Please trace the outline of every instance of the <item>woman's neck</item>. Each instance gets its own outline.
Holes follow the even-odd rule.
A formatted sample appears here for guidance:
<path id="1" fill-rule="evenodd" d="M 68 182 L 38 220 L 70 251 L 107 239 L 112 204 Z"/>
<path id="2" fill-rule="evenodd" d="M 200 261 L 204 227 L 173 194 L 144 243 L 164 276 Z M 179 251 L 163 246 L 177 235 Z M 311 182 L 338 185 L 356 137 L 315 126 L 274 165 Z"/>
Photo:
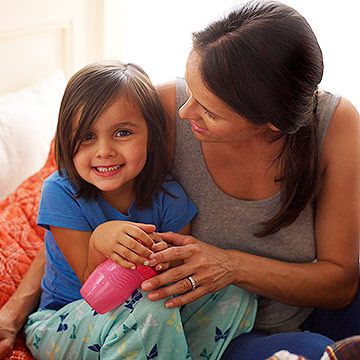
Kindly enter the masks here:
<path id="1" fill-rule="evenodd" d="M 240 142 L 218 143 L 210 143 L 202 142 L 201 146 L 204 153 L 211 157 L 215 157 L 232 162 L 247 164 L 261 163 L 264 164 L 268 163 L 269 167 L 277 159 L 283 148 L 285 140 L 284 137 L 276 139 L 274 136 L 269 135 L 267 136 L 259 136 L 246 139 Z"/>

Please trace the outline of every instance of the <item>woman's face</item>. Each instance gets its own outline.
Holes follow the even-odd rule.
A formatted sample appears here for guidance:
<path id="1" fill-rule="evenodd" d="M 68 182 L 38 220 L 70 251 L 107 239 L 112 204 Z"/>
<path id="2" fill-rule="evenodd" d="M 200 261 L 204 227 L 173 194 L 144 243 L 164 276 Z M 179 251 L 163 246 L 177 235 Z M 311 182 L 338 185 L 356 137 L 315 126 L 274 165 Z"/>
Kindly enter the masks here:
<path id="1" fill-rule="evenodd" d="M 179 114 L 182 119 L 190 122 L 194 136 L 200 141 L 209 142 L 225 142 L 229 143 L 234 142 L 234 144 L 249 140 L 255 136 L 261 135 L 269 128 L 265 125 L 260 126 L 253 124 L 237 113 L 227 104 L 207 89 L 201 78 L 199 63 L 200 59 L 196 52 L 192 51 L 189 56 L 186 68 L 186 73 L 187 91 L 189 96 L 186 102 L 179 110 Z"/>

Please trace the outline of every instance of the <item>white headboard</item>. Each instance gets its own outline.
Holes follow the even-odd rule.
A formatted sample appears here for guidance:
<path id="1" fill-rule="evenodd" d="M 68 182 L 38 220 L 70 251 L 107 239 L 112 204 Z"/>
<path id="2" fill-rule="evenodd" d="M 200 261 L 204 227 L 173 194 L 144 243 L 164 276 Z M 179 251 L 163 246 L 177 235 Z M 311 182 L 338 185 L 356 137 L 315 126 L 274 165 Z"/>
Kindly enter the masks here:
<path id="1" fill-rule="evenodd" d="M 56 70 L 61 69 L 69 77 L 73 72 L 87 63 L 101 59 L 103 54 L 103 14 L 104 0 L 0 0 L 0 94 L 19 89 L 47 77 Z"/>
<path id="2" fill-rule="evenodd" d="M 40 169 L 46 159 L 51 141 L 55 133 L 58 110 L 65 83 L 64 76 L 55 71 L 60 70 L 67 78 L 84 65 L 103 58 L 103 11 L 105 0 L 0 0 L 0 167 L 0 200 L 11 192 L 25 179 Z"/>

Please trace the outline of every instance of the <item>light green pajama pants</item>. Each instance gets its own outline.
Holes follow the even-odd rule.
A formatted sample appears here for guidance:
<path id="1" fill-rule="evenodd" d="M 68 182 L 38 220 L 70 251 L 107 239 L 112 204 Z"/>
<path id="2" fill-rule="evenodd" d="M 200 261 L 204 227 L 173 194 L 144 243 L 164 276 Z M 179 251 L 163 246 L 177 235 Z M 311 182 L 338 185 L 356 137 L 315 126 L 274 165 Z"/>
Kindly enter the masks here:
<path id="1" fill-rule="evenodd" d="M 138 360 L 154 359 L 158 360 L 207 359 L 215 360 L 220 358 L 230 341 L 239 334 L 250 331 L 253 327 L 257 304 L 255 296 L 235 286 L 230 286 L 218 292 L 205 296 L 198 300 L 181 308 L 167 309 L 164 305 L 164 301 L 151 302 L 144 293 L 138 288 L 126 302 L 114 310 L 102 315 L 98 314 L 82 299 L 69 304 L 57 311 L 51 310 L 39 310 L 30 316 L 25 327 L 25 333 L 27 340 L 27 345 L 36 359 L 86 360 L 99 359 L 109 360 L 113 359 Z"/>

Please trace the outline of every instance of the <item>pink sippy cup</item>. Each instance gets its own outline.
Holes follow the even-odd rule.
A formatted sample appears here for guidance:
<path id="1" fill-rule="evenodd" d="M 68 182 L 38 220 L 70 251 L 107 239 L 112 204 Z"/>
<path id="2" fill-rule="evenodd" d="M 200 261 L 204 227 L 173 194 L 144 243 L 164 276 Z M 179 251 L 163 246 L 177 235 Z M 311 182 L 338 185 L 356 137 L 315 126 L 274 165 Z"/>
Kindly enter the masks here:
<path id="1" fill-rule="evenodd" d="M 156 275 L 157 271 L 151 267 L 140 265 L 134 270 L 124 268 L 113 261 L 108 259 L 101 264 L 98 265 L 85 282 L 80 290 L 81 295 L 92 308 L 98 313 L 103 314 L 117 307 L 130 297 L 133 291 L 139 287 L 143 281 Z"/>

